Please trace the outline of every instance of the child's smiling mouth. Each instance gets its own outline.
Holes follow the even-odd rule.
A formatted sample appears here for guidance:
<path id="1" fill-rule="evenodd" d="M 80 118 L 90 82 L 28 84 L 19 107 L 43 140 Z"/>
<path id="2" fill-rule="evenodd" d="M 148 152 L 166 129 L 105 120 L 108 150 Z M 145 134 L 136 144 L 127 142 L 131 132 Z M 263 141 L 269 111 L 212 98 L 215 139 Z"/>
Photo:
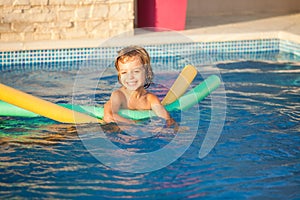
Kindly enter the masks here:
<path id="1" fill-rule="evenodd" d="M 128 81 L 130 82 L 126 82 L 128 86 L 133 86 L 137 85 L 138 82 L 136 81 Z"/>

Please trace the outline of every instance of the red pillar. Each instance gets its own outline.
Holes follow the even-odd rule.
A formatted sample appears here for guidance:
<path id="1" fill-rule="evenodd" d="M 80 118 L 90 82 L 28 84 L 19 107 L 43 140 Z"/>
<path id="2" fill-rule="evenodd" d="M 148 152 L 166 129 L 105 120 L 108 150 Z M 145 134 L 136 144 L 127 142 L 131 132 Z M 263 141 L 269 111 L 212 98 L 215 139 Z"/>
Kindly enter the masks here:
<path id="1" fill-rule="evenodd" d="M 159 28 L 165 29 L 178 30 L 184 30 L 185 26 L 186 16 L 187 0 L 137 0 L 137 24 L 139 28 L 146 27 L 152 27 L 156 30 L 159 30 Z"/>

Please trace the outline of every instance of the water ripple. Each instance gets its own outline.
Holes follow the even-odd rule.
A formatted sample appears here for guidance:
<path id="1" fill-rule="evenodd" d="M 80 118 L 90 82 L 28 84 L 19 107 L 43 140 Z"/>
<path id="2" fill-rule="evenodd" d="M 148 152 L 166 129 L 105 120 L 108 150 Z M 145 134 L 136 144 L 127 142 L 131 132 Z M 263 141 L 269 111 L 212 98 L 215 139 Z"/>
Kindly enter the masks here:
<path id="1" fill-rule="evenodd" d="M 105 166 L 92 156 L 85 147 L 79 137 L 76 126 L 67 124 L 61 124 L 42 118 L 31 119 L 2 117 L 0 121 L 0 195 L 2 199 L 83 199 L 87 198 L 104 199 L 221 199 L 225 198 L 246 199 L 250 198 L 267 199 L 295 199 L 299 198 L 300 141 L 299 130 L 300 113 L 299 88 L 298 80 L 299 76 L 299 66 L 284 63 L 280 64 L 256 62 L 234 62 L 219 65 L 226 90 L 227 104 L 226 122 L 219 141 L 207 157 L 199 160 L 198 153 L 209 125 L 211 109 L 210 97 L 200 103 L 201 121 L 195 122 L 193 110 L 188 113 L 188 122 L 183 126 L 192 127 L 199 124 L 198 133 L 192 144 L 180 158 L 170 165 L 162 169 L 150 173 L 134 174 L 117 171 Z M 74 77 L 73 72 L 65 73 L 52 72 L 45 86 L 36 86 L 48 77 L 44 74 L 32 73 L 30 77 L 35 81 L 26 80 L 26 76 L 18 77 L 23 73 L 1 73 L 0 79 L 11 84 L 15 82 L 16 86 L 33 92 L 32 85 L 40 89 L 44 87 L 51 88 L 49 91 L 38 91 L 54 101 L 68 101 L 72 98 L 64 92 L 64 87 L 69 88 Z M 108 138 L 117 145 L 133 152 L 144 152 L 158 149 L 169 143 L 174 137 L 173 131 L 162 129 L 152 133 L 151 138 L 144 137 L 140 138 L 136 135 L 131 135 L 113 126 L 103 126 Z M 116 77 L 108 74 L 101 82 L 104 87 L 108 87 L 107 91 L 103 88 L 99 89 L 96 97 L 99 102 L 108 97 L 109 92 Z M 157 78 L 170 77 L 166 83 L 154 85 L 153 92 L 163 96 L 172 79 L 176 77 L 176 73 L 163 73 Z M 162 122 L 154 120 L 151 125 L 147 121 L 139 127 L 129 127 L 132 133 L 147 132 Z M 93 82 L 97 73 L 86 72 L 86 76 L 91 78 L 87 84 L 88 90 L 82 93 L 83 98 L 89 97 L 95 91 L 89 87 L 89 83 Z M 81 125 L 83 130 L 87 133 L 95 132 L 99 127 L 88 125 Z M 52 87 L 60 84 L 64 85 L 58 90 Z M 199 75 L 195 81 L 199 83 L 202 79 Z M 62 77 L 68 81 L 61 83 Z M 206 70 L 199 66 L 198 70 Z M 102 137 L 95 133 L 94 137 Z M 45 94 L 50 91 L 53 95 Z M 189 133 L 188 128 L 185 133 Z"/>

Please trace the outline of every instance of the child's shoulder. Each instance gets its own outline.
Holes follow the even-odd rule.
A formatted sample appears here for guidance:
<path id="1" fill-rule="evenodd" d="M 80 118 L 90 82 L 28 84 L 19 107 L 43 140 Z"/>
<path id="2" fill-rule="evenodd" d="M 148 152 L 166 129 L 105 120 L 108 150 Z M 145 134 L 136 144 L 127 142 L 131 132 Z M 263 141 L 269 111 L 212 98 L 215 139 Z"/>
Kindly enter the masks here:
<path id="1" fill-rule="evenodd" d="M 149 93 L 148 91 L 147 96 L 148 101 L 153 102 L 158 102 L 159 101 L 160 102 L 159 98 L 157 98 L 159 97 L 154 94 L 150 92 Z"/>
<path id="2" fill-rule="evenodd" d="M 121 98 L 125 96 L 124 92 L 120 89 L 116 89 L 118 90 L 113 91 L 111 94 L 112 97 L 116 97 Z"/>

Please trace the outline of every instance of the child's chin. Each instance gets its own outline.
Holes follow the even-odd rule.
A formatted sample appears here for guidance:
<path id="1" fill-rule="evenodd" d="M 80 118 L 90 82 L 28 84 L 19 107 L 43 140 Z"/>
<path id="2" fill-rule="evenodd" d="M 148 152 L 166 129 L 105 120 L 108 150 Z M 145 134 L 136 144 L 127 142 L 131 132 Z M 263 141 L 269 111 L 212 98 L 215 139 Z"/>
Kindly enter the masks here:
<path id="1" fill-rule="evenodd" d="M 132 86 L 127 86 L 126 88 L 131 91 L 135 91 L 140 87 Z"/>
<path id="2" fill-rule="evenodd" d="M 131 91 L 135 91 L 139 89 L 141 86 L 127 86 L 126 88 Z"/>

